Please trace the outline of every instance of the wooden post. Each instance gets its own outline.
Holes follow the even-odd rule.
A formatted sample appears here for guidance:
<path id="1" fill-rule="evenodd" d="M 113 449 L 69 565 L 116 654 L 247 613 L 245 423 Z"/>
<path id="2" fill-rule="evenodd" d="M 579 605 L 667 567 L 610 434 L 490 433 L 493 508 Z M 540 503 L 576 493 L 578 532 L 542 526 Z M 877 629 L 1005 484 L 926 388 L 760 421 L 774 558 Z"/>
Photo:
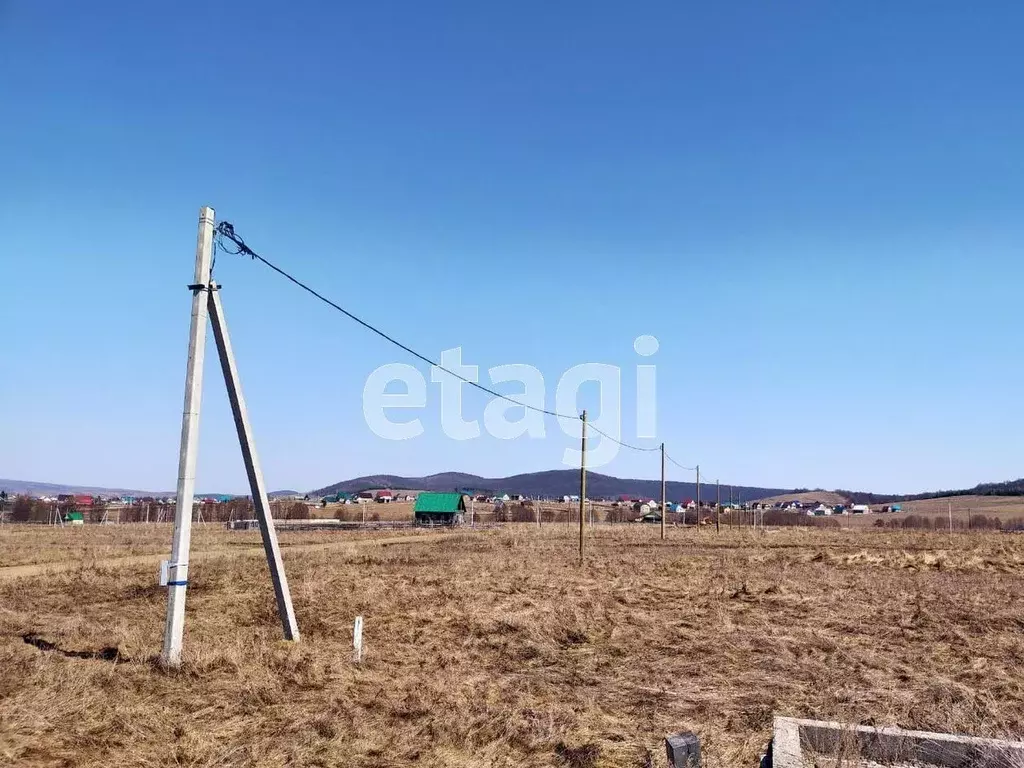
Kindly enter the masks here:
<path id="1" fill-rule="evenodd" d="M 696 467 L 696 512 L 698 531 L 700 524 L 701 503 L 700 488 L 700 470 L 699 463 Z"/>
<path id="2" fill-rule="evenodd" d="M 666 525 L 667 507 L 666 490 L 665 467 L 665 445 L 663 441 L 661 444 L 661 538 L 663 541 L 666 537 Z"/>
<path id="3" fill-rule="evenodd" d="M 721 492 L 720 481 L 716 480 L 716 533 L 720 533 L 720 522 L 721 500 Z"/>
<path id="4" fill-rule="evenodd" d="M 586 492 L 586 410 L 583 410 L 581 418 L 581 465 L 580 488 L 579 521 L 579 561 L 582 566 L 584 557 L 584 515 Z"/>
<path id="5" fill-rule="evenodd" d="M 363 651 L 363 616 L 357 616 L 354 623 L 353 634 L 353 661 L 356 663 L 361 663 Z"/>

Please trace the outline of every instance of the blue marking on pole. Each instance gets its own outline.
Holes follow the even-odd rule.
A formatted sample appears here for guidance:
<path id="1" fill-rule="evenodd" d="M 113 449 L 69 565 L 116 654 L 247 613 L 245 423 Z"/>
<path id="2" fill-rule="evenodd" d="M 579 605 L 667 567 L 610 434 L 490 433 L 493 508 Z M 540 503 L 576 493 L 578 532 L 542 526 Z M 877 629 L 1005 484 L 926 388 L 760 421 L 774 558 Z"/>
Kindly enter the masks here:
<path id="1" fill-rule="evenodd" d="M 181 581 L 167 581 L 168 586 L 187 586 L 188 582 L 186 579 Z"/>

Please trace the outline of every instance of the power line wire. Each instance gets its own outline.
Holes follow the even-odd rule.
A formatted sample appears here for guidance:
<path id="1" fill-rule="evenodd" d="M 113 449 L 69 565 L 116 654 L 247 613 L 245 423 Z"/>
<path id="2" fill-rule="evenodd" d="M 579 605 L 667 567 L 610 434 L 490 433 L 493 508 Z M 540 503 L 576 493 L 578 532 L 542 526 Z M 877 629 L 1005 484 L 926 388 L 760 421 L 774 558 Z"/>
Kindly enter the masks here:
<path id="1" fill-rule="evenodd" d="M 421 361 L 439 369 L 467 384 L 486 393 L 520 407 L 558 418 L 578 421 L 581 417 L 577 415 L 569 415 L 524 403 L 464 377 L 422 354 L 344 308 L 279 267 L 251 249 L 237 233 L 229 222 L 221 222 L 216 225 L 219 247 L 227 253 L 249 256 L 253 260 L 257 260 L 308 293 L 362 326 Z M 612 436 L 595 426 L 592 422 L 588 422 L 588 427 L 604 437 L 624 447 L 643 452 L 659 450 L 658 447 L 645 448 L 628 443 Z M 237 249 L 232 251 L 224 244 L 224 240 L 230 240 Z"/>
<path id="2" fill-rule="evenodd" d="M 657 446 L 645 448 L 628 443 L 612 436 L 598 428 L 593 423 L 588 421 L 587 424 L 588 428 L 624 447 L 643 452 L 650 452 L 660 450 L 660 446 Z"/>
<path id="3" fill-rule="evenodd" d="M 253 260 L 257 260 L 311 295 L 412 356 L 432 366 L 477 389 L 517 406 L 559 418 L 576 421 L 582 417 L 575 415 L 569 415 L 531 405 L 517 400 L 464 377 L 420 353 L 342 307 L 251 249 L 237 233 L 229 222 L 220 222 L 216 228 L 215 253 L 218 246 L 227 253 L 246 255 Z M 592 423 L 587 423 L 593 431 L 623 447 L 640 452 L 651 452 L 659 450 L 658 446 L 646 448 L 628 443 L 605 432 Z M 224 245 L 224 238 L 235 244 L 236 250 L 232 251 Z M 674 460 L 670 459 L 680 467 L 692 471 Z"/>
<path id="4" fill-rule="evenodd" d="M 666 453 L 666 458 L 675 465 L 681 469 L 687 471 L 696 471 L 697 467 L 691 467 L 685 466 L 676 460 Z"/>
<path id="5" fill-rule="evenodd" d="M 521 407 L 559 418 L 579 420 L 580 416 L 563 414 L 521 402 L 462 376 L 420 353 L 342 307 L 252 250 L 234 230 L 233 226 L 227 222 L 220 222 L 217 226 L 216 231 L 222 240 L 226 238 L 235 244 L 238 250 L 230 251 L 222 243 L 221 247 L 228 253 L 247 255 L 252 259 L 259 261 L 300 288 L 382 338 L 420 360 L 443 371 L 467 384 L 487 393 Z"/>

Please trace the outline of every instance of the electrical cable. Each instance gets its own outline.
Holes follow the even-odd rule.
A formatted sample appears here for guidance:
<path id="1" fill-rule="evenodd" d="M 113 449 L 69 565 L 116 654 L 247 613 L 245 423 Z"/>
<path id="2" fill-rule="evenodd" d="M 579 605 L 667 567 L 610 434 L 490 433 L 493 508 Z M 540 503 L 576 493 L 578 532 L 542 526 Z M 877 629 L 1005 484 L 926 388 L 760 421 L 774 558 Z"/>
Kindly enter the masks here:
<path id="1" fill-rule="evenodd" d="M 344 308 L 251 249 L 237 233 L 229 222 L 219 222 L 216 227 L 215 251 L 217 244 L 226 253 L 249 256 L 251 260 L 256 260 L 316 298 L 375 334 L 419 360 L 430 365 L 479 390 L 517 406 L 557 418 L 577 421 L 581 420 L 581 416 L 564 414 L 525 403 L 503 394 L 460 375 L 415 350 Z M 659 446 L 645 448 L 628 443 L 612 436 L 588 422 L 588 427 L 604 437 L 624 447 L 641 452 L 649 452 L 659 450 Z M 224 244 L 225 239 L 234 244 L 236 250 L 232 250 Z"/>
<path id="2" fill-rule="evenodd" d="M 697 467 L 691 467 L 685 466 L 676 460 L 666 453 L 666 458 L 671 462 L 681 469 L 687 471 L 696 471 Z"/>

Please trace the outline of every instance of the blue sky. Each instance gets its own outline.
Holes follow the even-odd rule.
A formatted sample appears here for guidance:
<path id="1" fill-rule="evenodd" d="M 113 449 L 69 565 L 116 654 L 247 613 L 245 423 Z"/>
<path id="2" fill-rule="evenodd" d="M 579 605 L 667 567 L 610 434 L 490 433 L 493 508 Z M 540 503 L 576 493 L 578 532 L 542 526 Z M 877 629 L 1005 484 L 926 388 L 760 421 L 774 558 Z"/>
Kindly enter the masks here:
<path id="1" fill-rule="evenodd" d="M 908 492 L 1019 477 L 1024 430 L 1017 397 L 1024 367 L 1018 341 L 1024 182 L 1024 57 L 1018 45 L 1024 7 L 1012 2 L 664 3 L 369 4 L 214 2 L 202 9 L 123 2 L 94 4 L 0 1 L 0 272 L 5 279 L 0 387 L 0 477 L 162 489 L 175 485 L 197 208 L 209 203 L 258 251 L 431 357 L 461 345 L 465 361 L 482 367 L 527 362 L 544 372 L 549 407 L 561 372 L 578 363 L 602 362 L 623 368 L 624 437 L 635 433 L 635 365 L 658 365 L 658 434 L 674 457 L 728 483 Z M 221 254 L 217 272 L 268 485 L 305 489 L 369 472 L 419 474 L 453 469 L 495 476 L 558 467 L 571 439 L 550 419 L 545 439 L 452 441 L 440 432 L 438 385 L 429 384 L 423 436 L 403 443 L 379 439 L 362 419 L 362 388 L 371 370 L 405 356 L 250 261 Z M 211 339 L 197 478 L 202 488 L 244 492 L 246 485 Z M 657 457 L 623 450 L 604 473 L 656 478 Z M 641 361 L 631 344 L 640 333 L 658 337 L 659 353 Z M 466 392 L 465 417 L 481 418 L 488 397 Z"/>

